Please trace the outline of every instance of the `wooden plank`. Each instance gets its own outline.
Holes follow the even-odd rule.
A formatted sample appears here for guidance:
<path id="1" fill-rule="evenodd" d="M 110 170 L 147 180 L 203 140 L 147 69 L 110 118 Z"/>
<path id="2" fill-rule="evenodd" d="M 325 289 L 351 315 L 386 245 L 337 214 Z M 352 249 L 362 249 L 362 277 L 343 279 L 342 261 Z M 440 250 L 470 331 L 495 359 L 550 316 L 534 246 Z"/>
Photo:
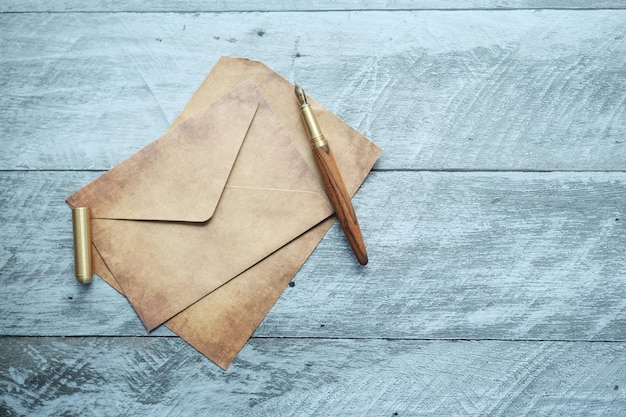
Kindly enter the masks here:
<path id="1" fill-rule="evenodd" d="M 350 250 L 337 224 L 305 265 L 285 297 L 281 298 L 259 330 L 259 334 L 296 336 L 365 337 L 384 335 L 391 337 L 540 339 L 551 340 L 626 340 L 626 238 L 624 218 L 625 174 L 556 173 L 544 174 L 505 173 L 384 173 L 372 174 L 354 200 L 370 255 L 370 266 L 361 269 L 350 259 Z"/>
<path id="2" fill-rule="evenodd" d="M 90 415 L 96 412 L 103 415 L 209 415 L 213 416 L 284 415 L 314 416 L 327 415 L 358 416 L 469 415 L 519 415 L 618 416 L 626 409 L 626 345 L 622 343 L 463 341 L 256 339 L 252 340 L 227 372 L 223 372 L 176 338 L 26 338 L 2 337 L 0 348 L 0 385 L 4 393 L 0 400 L 0 412 L 4 415 Z"/>
<path id="3" fill-rule="evenodd" d="M 114 0 L 83 1 L 71 0 L 63 0 L 45 4 L 34 0 L 5 0 L 0 6 L 0 13 L 49 12 L 204 12 L 297 11 L 386 10 L 476 10 L 495 9 L 500 10 L 527 9 L 617 9 L 625 7 L 622 1 L 610 0 L 495 0 L 403 0 L 391 2 L 384 0 L 352 0 L 330 1 L 297 0 L 262 2 L 248 0 L 226 1 L 210 1 L 188 0 L 174 2 L 162 1 L 145 2 L 137 0 L 126 1 Z"/>
<path id="4" fill-rule="evenodd" d="M 626 84 L 620 81 L 626 78 L 626 11 L 470 11 L 282 13 L 210 13 L 188 14 L 164 13 L 122 13 L 0 14 L 0 121 L 0 135 L 3 139 L 0 169 L 108 169 L 164 132 L 220 55 L 244 56 L 263 61 L 289 79 L 297 79 L 314 97 L 372 139 L 385 150 L 377 169 L 520 170 L 623 170 L 626 159 Z"/>
<path id="5" fill-rule="evenodd" d="M 303 337 L 471 338 L 626 341 L 626 253 L 624 198 L 626 191 L 626 173 L 506 173 L 373 172 L 354 199 L 369 253 L 370 265 L 359 267 L 339 228 L 334 226 L 258 329 L 257 336 Z M 0 199 L 0 220 L 3 243 L 0 247 L 0 299 L 13 301 L 0 304 L 0 335 L 143 335 L 147 334 L 125 299 L 99 280 L 87 287 L 76 285 L 73 278 L 70 212 L 63 198 L 97 176 L 99 172 L 14 172 L 0 173 L 0 189 L 7 190 Z M 171 335 L 162 328 L 155 335 Z"/>

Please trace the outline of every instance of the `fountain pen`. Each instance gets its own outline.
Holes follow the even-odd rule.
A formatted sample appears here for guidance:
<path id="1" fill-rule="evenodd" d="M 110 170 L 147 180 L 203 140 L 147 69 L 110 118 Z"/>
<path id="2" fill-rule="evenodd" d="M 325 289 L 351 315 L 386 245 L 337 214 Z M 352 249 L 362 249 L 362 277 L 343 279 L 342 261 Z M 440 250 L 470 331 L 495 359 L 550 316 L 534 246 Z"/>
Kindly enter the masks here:
<path id="1" fill-rule="evenodd" d="M 352 249 L 361 265 L 368 264 L 368 258 L 364 241 L 350 198 L 332 152 L 325 137 L 322 133 L 311 107 L 302 88 L 296 82 L 295 87 L 295 94 L 299 103 L 302 119 L 309 138 L 314 156 L 322 177 L 327 193 L 340 224 Z"/>

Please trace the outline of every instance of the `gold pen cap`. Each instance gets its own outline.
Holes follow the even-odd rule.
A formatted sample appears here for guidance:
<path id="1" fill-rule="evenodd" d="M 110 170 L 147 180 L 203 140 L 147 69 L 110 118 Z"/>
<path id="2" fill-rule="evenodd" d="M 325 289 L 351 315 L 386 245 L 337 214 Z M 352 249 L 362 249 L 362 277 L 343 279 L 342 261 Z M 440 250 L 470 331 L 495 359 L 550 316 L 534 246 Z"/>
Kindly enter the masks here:
<path id="1" fill-rule="evenodd" d="M 93 271 L 92 270 L 92 257 L 91 234 L 91 221 L 89 208 L 86 207 L 72 208 L 73 237 L 74 245 L 75 275 L 78 282 L 82 284 L 89 284 L 92 280 Z"/>

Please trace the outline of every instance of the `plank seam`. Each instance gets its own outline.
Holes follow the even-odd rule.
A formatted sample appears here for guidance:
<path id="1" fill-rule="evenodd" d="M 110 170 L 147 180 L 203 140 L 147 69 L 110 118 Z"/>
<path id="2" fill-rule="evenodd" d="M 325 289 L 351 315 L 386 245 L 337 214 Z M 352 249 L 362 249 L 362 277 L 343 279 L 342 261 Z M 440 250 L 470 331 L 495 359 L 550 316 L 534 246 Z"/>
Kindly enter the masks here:
<path id="1" fill-rule="evenodd" d="M 464 173 L 626 173 L 626 170 L 612 169 L 603 170 L 599 169 L 584 169 L 580 170 L 566 169 L 562 170 L 538 169 L 499 169 L 445 168 L 373 168 L 371 172 L 419 172 Z M 104 173 L 112 168 L 105 169 L 0 169 L 0 174 L 9 173 L 32 172 L 44 173 L 49 172 L 81 172 Z"/>
<path id="2" fill-rule="evenodd" d="M 535 8 L 529 7 L 515 8 L 511 7 L 493 8 L 403 8 L 391 9 L 375 8 L 369 9 L 365 8 L 347 9 L 297 9 L 275 10 L 261 9 L 239 10 L 235 9 L 221 10 L 112 10 L 107 11 L 91 10 L 43 11 L 0 11 L 0 15 L 5 14 L 114 14 L 119 14 L 123 13 L 134 14 L 194 14 L 198 13 L 217 14 L 263 13 L 330 13 L 335 12 L 339 13 L 354 12 L 373 12 L 377 13 L 388 12 L 486 12 L 544 11 L 603 11 L 626 10 L 626 6 L 610 6 L 597 8 L 589 7 L 541 7 Z"/>
<path id="3" fill-rule="evenodd" d="M 326 340 L 345 341 L 388 341 L 392 342 L 401 341 L 426 342 L 497 342 L 524 343 L 626 343 L 626 339 L 606 340 L 574 339 L 544 339 L 522 338 L 517 339 L 507 338 L 421 338 L 399 337 L 351 337 L 329 336 L 320 337 L 306 336 L 252 336 L 249 340 L 317 340 L 322 341 Z M 148 335 L 143 336 L 139 335 L 0 335 L 0 339 L 41 339 L 45 338 L 52 339 L 80 339 L 91 338 L 114 339 L 134 339 L 139 338 L 156 339 L 179 339 L 179 336 L 175 335 L 152 336 Z"/>

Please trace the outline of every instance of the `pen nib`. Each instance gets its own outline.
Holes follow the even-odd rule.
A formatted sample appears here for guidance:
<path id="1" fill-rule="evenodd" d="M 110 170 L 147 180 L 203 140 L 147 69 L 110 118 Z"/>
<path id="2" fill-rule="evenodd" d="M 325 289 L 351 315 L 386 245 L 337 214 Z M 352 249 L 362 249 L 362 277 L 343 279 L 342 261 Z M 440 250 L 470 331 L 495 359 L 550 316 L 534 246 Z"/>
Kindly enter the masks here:
<path id="1" fill-rule="evenodd" d="M 301 106 L 305 104 L 307 104 L 307 99 L 303 89 L 296 83 L 295 84 L 295 94 L 297 98 L 299 103 Z"/>

